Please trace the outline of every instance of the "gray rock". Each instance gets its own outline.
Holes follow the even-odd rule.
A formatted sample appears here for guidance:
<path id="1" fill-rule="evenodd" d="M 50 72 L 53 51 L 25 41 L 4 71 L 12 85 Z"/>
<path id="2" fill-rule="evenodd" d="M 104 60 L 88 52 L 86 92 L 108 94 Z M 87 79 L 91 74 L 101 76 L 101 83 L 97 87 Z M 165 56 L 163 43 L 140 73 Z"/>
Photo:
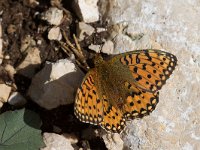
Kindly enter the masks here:
<path id="1" fill-rule="evenodd" d="M 74 96 L 78 87 L 81 83 L 82 79 L 84 75 L 80 69 L 71 61 L 67 59 L 63 59 L 53 63 L 47 62 L 44 67 L 39 73 L 35 75 L 33 79 L 30 87 L 28 91 L 28 95 L 32 98 L 32 100 L 39 104 L 40 106 L 45 108 L 48 109 L 52 109 L 57 107 L 61 105 L 69 104 L 73 103 L 75 98 Z"/>
<path id="2" fill-rule="evenodd" d="M 26 99 L 18 92 L 13 92 L 10 96 L 8 100 L 8 103 L 11 105 L 18 106 L 22 106 L 26 103 Z"/>

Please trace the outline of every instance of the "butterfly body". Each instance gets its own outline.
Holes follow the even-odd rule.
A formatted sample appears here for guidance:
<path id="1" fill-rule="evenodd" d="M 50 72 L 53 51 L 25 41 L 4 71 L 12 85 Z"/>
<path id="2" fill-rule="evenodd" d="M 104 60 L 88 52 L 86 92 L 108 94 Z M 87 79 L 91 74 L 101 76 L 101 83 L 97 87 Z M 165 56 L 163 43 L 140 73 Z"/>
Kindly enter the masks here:
<path id="1" fill-rule="evenodd" d="M 124 65 L 119 62 L 115 62 L 109 61 L 108 62 L 104 61 L 96 67 L 96 77 L 95 81 L 96 85 L 100 98 L 102 98 L 104 94 L 109 100 L 109 102 L 110 104 L 115 107 L 119 107 L 119 103 L 120 104 L 124 103 L 125 98 L 127 97 L 128 89 L 124 86 L 125 82 L 134 82 L 128 67 L 126 66 L 122 66 Z"/>
<path id="2" fill-rule="evenodd" d="M 91 69 L 86 75 L 80 87 L 77 92 L 75 103 L 75 114 L 79 120 L 85 122 L 99 125 L 109 131 L 114 132 L 120 132 L 124 129 L 126 121 L 127 120 L 145 116 L 154 110 L 157 103 L 158 103 L 159 91 L 172 72 L 176 66 L 177 60 L 175 56 L 169 53 L 163 51 L 157 50 L 138 50 L 136 51 L 128 52 L 114 56 L 111 60 L 105 61 L 99 56 L 95 61 L 95 68 Z"/>

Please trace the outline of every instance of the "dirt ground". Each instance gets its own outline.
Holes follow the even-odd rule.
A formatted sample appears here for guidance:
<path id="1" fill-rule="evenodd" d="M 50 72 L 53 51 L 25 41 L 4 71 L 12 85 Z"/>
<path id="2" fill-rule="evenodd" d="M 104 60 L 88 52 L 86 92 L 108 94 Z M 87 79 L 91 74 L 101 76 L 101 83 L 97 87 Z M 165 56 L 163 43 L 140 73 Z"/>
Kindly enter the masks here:
<path id="1" fill-rule="evenodd" d="M 42 69 L 46 61 L 54 62 L 60 59 L 69 57 L 61 50 L 59 43 L 55 41 L 51 41 L 47 38 L 47 34 L 48 30 L 51 26 L 40 18 L 40 14 L 46 10 L 51 6 L 50 1 L 39 0 L 40 5 L 29 4 L 27 0 L 0 0 L 0 7 L 0 14 L 2 19 L 3 37 L 4 41 L 3 46 L 4 54 L 10 56 L 10 60 L 4 60 L 0 69 L 0 82 L 9 83 L 14 82 L 17 87 L 17 91 L 21 93 L 28 101 L 25 107 L 30 109 L 38 113 L 41 118 L 43 123 L 41 128 L 43 132 L 54 132 L 53 127 L 56 126 L 63 130 L 60 134 L 65 133 L 72 134 L 78 137 L 78 146 L 85 149 L 89 148 L 94 149 L 106 149 L 105 145 L 102 139 L 98 137 L 88 138 L 82 135 L 83 131 L 89 128 L 93 130 L 98 127 L 82 123 L 74 116 L 73 111 L 73 104 L 65 106 L 61 106 L 58 108 L 49 111 L 42 108 L 33 102 L 31 100 L 27 95 L 27 91 L 31 83 L 31 79 L 17 73 L 14 75 L 14 80 L 9 77 L 5 71 L 3 67 L 7 64 L 11 65 L 15 68 L 24 60 L 25 56 L 20 50 L 23 40 L 25 36 L 29 35 L 36 41 L 40 40 L 43 44 L 38 46 L 40 52 L 40 56 L 42 61 L 40 66 L 37 69 L 36 73 Z M 76 30 L 76 24 L 79 20 L 75 14 L 71 6 L 71 0 L 64 2 L 63 7 L 67 10 L 68 14 L 65 14 L 65 18 L 62 23 L 59 27 L 68 35 L 69 35 L 69 39 L 72 39 L 72 35 Z M 92 35 L 79 44 L 86 50 L 84 52 L 89 59 L 94 52 L 89 51 L 87 47 L 92 43 L 95 44 L 101 44 L 101 39 L 107 37 L 107 32 L 100 35 Z M 1 113 L 10 110 L 15 110 L 16 108 L 6 103 L 1 110 Z M 103 23 L 96 23 L 92 26 L 97 26 L 106 27 Z M 55 51 L 56 46 L 59 50 Z"/>

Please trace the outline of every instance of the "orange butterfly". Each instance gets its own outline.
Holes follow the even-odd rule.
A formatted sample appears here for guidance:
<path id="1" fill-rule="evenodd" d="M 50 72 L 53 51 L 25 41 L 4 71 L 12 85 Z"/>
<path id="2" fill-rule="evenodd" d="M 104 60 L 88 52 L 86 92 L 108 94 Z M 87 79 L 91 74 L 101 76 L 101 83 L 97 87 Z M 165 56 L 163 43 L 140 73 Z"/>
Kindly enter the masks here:
<path id="1" fill-rule="evenodd" d="M 126 125 L 126 120 L 132 119 L 140 117 L 147 115 L 154 110 L 159 99 L 159 92 L 158 92 L 172 73 L 177 63 L 177 58 L 172 54 L 159 50 L 135 50 L 137 51 L 128 52 L 114 56 L 110 61 L 104 61 L 101 57 L 95 61 L 95 68 L 89 70 L 84 79 L 80 87 L 77 91 L 74 110 L 76 116 L 80 121 L 97 125 L 99 125 L 108 131 L 120 133 Z"/>

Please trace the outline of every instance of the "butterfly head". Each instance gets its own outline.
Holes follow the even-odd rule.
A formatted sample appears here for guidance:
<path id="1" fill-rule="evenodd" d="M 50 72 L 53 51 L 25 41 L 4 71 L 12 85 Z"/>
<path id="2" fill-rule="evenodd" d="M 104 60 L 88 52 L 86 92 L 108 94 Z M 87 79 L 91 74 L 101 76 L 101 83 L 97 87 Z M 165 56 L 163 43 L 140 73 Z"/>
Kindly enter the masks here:
<path id="1" fill-rule="evenodd" d="M 95 67 L 96 67 L 103 63 L 104 61 L 103 57 L 99 54 L 95 56 L 94 63 Z"/>

